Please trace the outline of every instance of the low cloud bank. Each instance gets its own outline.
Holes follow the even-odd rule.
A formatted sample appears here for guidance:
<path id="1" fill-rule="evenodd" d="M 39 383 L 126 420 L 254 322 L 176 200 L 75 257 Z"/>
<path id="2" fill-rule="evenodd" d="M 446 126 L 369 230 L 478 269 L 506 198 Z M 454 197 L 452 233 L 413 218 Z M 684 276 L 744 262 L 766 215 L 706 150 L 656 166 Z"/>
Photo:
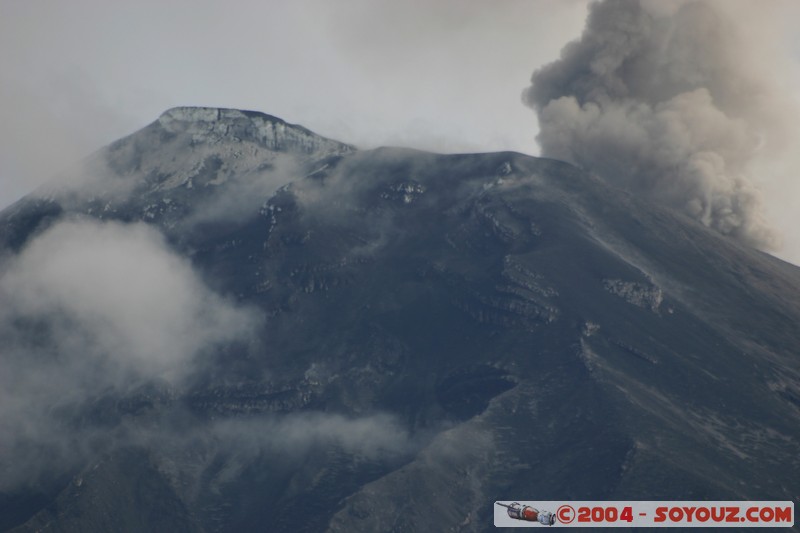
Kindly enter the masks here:
<path id="1" fill-rule="evenodd" d="M 4 472 L 2 486 L 34 481 L 38 474 L 61 463 L 66 466 L 104 443 L 104 430 L 86 425 L 77 431 L 73 417 L 105 394 L 124 394 L 151 381 L 170 388 L 182 386 L 193 374 L 202 370 L 215 349 L 230 342 L 248 342 L 262 317 L 257 312 L 236 305 L 207 288 L 188 262 L 170 250 L 160 233 L 146 225 L 80 220 L 60 222 L 31 241 L 18 255 L 10 260 L 0 278 L 0 335 L 5 341 L 0 350 L 0 467 Z"/>

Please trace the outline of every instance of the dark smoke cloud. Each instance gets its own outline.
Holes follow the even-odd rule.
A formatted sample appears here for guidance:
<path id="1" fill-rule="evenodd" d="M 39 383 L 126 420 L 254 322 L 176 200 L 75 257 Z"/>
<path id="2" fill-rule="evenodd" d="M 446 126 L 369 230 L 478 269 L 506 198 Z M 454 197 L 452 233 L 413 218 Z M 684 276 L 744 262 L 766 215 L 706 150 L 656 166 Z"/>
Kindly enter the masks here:
<path id="1" fill-rule="evenodd" d="M 771 57 L 755 57 L 753 38 L 734 23 L 755 7 L 706 1 L 658 2 L 646 0 L 605 0 L 592 4 L 582 37 L 563 48 L 560 59 L 533 72 L 532 85 L 523 92 L 523 101 L 537 112 L 540 128 L 538 139 L 544 156 L 565 160 L 597 173 L 614 184 L 677 208 L 708 226 L 751 245 L 766 249 L 776 248 L 779 239 L 765 221 L 761 197 L 751 180 L 755 160 L 771 146 L 780 143 L 785 124 L 781 116 L 782 101 L 768 75 Z"/>

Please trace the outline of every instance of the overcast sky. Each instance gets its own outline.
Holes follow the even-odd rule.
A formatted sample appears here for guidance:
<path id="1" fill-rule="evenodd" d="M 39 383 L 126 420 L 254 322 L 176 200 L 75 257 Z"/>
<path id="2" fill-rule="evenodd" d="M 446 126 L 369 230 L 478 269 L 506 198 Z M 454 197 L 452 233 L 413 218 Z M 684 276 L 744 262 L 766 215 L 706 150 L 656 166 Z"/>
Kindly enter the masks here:
<path id="1" fill-rule="evenodd" d="M 439 151 L 487 151 L 507 149 L 538 155 L 536 114 L 522 104 L 520 96 L 535 69 L 557 58 L 563 45 L 579 36 L 585 22 L 588 0 L 353 0 L 232 1 L 188 0 L 117 2 L 95 0 L 0 0 L 0 207 L 11 203 L 61 168 L 100 147 L 151 122 L 166 108 L 181 105 L 202 105 L 260 110 L 305 126 L 321 134 L 364 147 L 393 144 Z M 790 189 L 766 184 L 767 205 L 780 214 L 777 224 L 791 250 L 783 255 L 800 261 L 800 215 L 794 220 L 797 187 Z M 800 58 L 800 33 L 788 25 L 778 28 L 787 57 Z"/>
<path id="2" fill-rule="evenodd" d="M 468 0 L 342 0 L 244 1 L 228 2 L 187 0 L 120 2 L 97 0 L 0 0 L 0 174 L 0 203 L 6 204 L 70 161 L 149 123 L 167 108 L 180 105 L 203 105 L 260 110 L 359 146 L 400 144 L 445 151 L 513 149 L 536 154 L 534 113 L 521 104 L 520 95 L 534 67 L 555 58 L 565 42 L 578 36 L 585 20 L 585 0 L 506 0 L 499 2 Z"/>

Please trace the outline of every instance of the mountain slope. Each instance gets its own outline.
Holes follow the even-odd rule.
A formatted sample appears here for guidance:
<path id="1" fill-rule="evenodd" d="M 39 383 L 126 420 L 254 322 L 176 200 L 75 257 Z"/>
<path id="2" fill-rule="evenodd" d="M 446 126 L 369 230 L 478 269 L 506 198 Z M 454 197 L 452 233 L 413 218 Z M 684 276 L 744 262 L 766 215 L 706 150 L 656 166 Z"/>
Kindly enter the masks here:
<path id="1" fill-rule="evenodd" d="M 230 110 L 180 108 L 166 112 L 157 122 L 101 151 L 58 183 L 28 197 L 0 214 L 0 242 L 8 265 L 65 220 L 142 223 L 164 235 L 170 252 L 188 261 L 206 287 L 260 317 L 253 333 L 217 344 L 188 361 L 193 370 L 179 381 L 152 377 L 109 381 L 103 389 L 72 402 L 56 422 L 67 439 L 91 434 L 95 445 L 30 482 L 4 487 L 3 510 L 26 508 L 3 526 L 23 531 L 102 530 L 144 527 L 131 521 L 137 508 L 153 504 L 131 497 L 138 463 L 161 504 L 149 529 L 317 531 L 490 531 L 493 503 L 497 499 L 800 499 L 800 331 L 800 269 L 724 238 L 685 217 L 632 197 L 567 164 L 513 153 L 442 155 L 389 148 L 361 152 L 266 115 Z M 4 448 L 53 446 L 19 432 Z M 13 341 L 41 330 L 3 327 Z M 54 311 L 38 309 L 35 319 L 46 324 Z M 120 523 L 101 518 L 120 514 Z"/>

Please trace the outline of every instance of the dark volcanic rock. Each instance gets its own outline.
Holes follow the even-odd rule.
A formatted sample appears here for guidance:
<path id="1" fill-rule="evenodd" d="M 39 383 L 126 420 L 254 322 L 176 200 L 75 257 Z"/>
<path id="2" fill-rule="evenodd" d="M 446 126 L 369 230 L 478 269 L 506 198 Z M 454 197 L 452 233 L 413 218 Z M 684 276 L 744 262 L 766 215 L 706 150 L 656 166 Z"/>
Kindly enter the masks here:
<path id="1" fill-rule="evenodd" d="M 443 155 L 388 148 L 362 152 L 260 113 L 183 108 L 167 112 L 155 123 L 95 154 L 86 165 L 96 174 L 89 182 L 65 181 L 34 194 L 0 213 L 0 245 L 9 258 L 59 220 L 77 216 L 150 224 L 159 229 L 213 289 L 264 313 L 257 338 L 216 348 L 188 382 L 175 387 L 143 386 L 131 392 L 110 390 L 104 402 L 85 402 L 80 409 L 102 410 L 102 420 L 74 410 L 75 424 L 94 426 L 111 435 L 98 451 L 52 477 L 47 488 L 20 487 L 0 497 L 0 512 L 25 531 L 195 530 L 214 531 L 491 531 L 495 499 L 711 499 L 800 500 L 800 269 L 740 245 L 682 216 L 628 196 L 568 164 L 510 153 Z"/>

